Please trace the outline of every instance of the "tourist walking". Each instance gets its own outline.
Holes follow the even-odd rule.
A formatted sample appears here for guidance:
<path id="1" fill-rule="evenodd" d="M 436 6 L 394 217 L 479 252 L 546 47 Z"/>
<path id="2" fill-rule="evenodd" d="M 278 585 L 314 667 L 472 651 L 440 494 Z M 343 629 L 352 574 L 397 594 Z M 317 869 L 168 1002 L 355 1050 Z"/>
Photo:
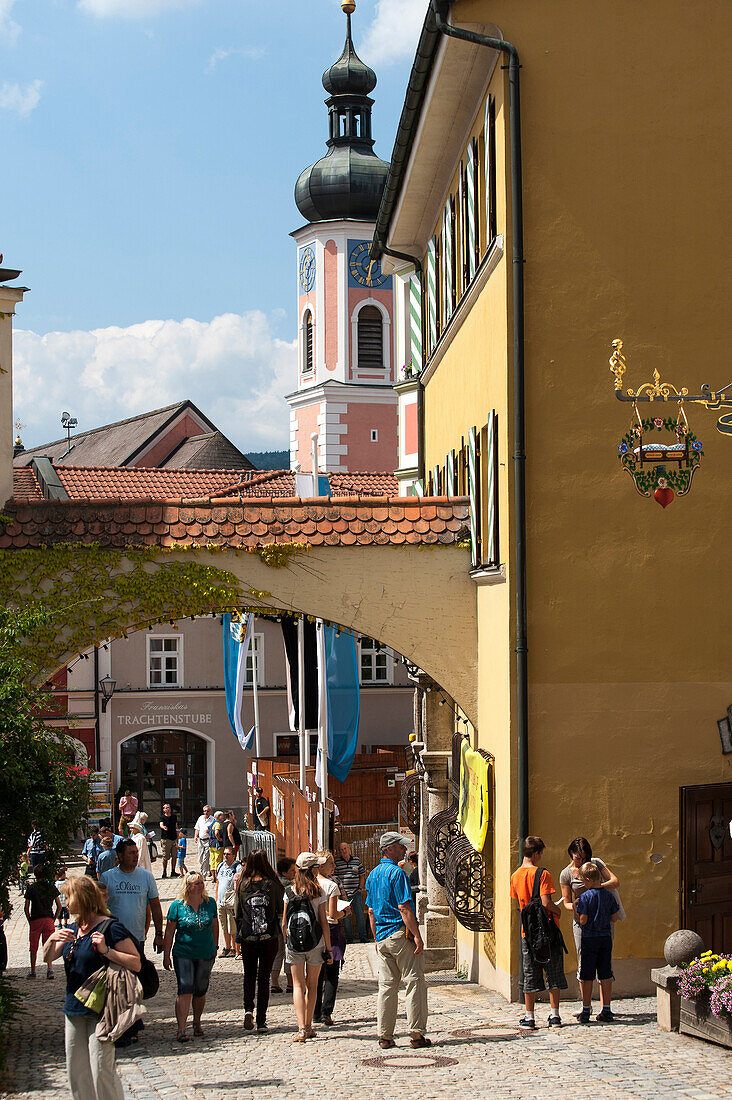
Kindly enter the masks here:
<path id="1" fill-rule="evenodd" d="M 185 862 L 187 853 L 187 837 L 186 830 L 178 828 L 177 855 L 178 876 L 189 872 Z"/>
<path id="2" fill-rule="evenodd" d="M 618 894 L 619 880 L 602 859 L 594 857 L 590 843 L 585 837 L 577 837 L 571 841 L 568 847 L 570 862 L 561 872 L 559 880 L 564 907 L 573 914 L 573 932 L 577 958 L 577 979 L 580 980 L 582 941 L 582 928 L 575 909 L 575 902 L 587 888 L 581 874 L 583 864 L 591 862 L 597 866 L 601 877 L 600 888 L 612 892 L 619 905 L 618 921 L 625 919 L 625 914 L 620 903 Z M 614 922 L 611 926 L 611 934 L 614 938 Z"/>
<path id="3" fill-rule="evenodd" d="M 127 839 L 119 842 L 116 852 L 119 865 L 101 875 L 100 882 L 107 888 L 109 910 L 116 919 L 125 926 L 143 948 L 148 925 L 147 912 L 149 906 L 155 929 L 154 948 L 158 953 L 163 947 L 163 920 L 157 885 L 151 872 L 138 866 L 138 848 L 133 840 Z"/>
<path id="4" fill-rule="evenodd" d="M 67 878 L 65 864 L 60 864 L 57 870 L 57 877 L 54 884 L 56 888 L 59 892 L 58 897 L 58 901 L 60 908 L 60 912 L 57 918 L 58 923 L 58 927 L 67 926 L 69 922 L 69 912 L 66 897 L 66 892 Z"/>
<path id="5" fill-rule="evenodd" d="M 134 843 L 138 850 L 138 866 L 152 874 L 152 864 L 146 830 L 144 823 L 132 822 L 129 827 L 130 831 L 130 838 Z"/>
<path id="6" fill-rule="evenodd" d="M 215 881 L 219 865 L 223 857 L 223 851 L 225 840 L 224 815 L 222 811 L 217 811 L 214 815 L 214 820 L 210 828 L 209 834 L 210 867 L 212 879 Z"/>
<path id="7" fill-rule="evenodd" d="M 416 907 L 417 898 L 420 886 L 419 859 L 418 854 L 413 851 L 408 854 L 405 869 L 408 870 L 408 876 L 412 893 L 412 899 Z"/>
<path id="8" fill-rule="evenodd" d="M 372 931 L 375 940 L 379 966 L 378 976 L 377 1025 L 379 1046 L 386 1050 L 395 1046 L 394 1033 L 397 1018 L 399 985 L 403 979 L 407 985 L 405 1003 L 411 1048 L 431 1047 L 431 1041 L 426 1035 L 428 1011 L 427 991 L 422 958 L 424 947 L 416 917 L 409 880 L 399 864 L 406 854 L 406 846 L 401 834 L 391 831 L 383 834 L 380 839 L 381 861 L 371 872 L 366 882 L 366 894 Z"/>
<path id="9" fill-rule="evenodd" d="M 194 1037 L 204 1036 L 201 1024 L 210 978 L 218 947 L 219 937 L 219 926 L 215 901 L 207 895 L 203 874 L 192 870 L 184 876 L 178 898 L 169 906 L 165 932 L 163 965 L 166 970 L 171 970 L 171 954 L 177 982 L 177 995 L 175 1005 L 177 1025 L 177 1040 L 182 1043 L 188 1041 L 186 1030 L 188 1016 L 192 1005 Z"/>
<path id="10" fill-rule="evenodd" d="M 520 943 L 521 963 L 519 986 L 524 995 L 525 1015 L 518 1024 L 523 1030 L 536 1030 L 534 1009 L 536 994 L 548 988 L 550 1004 L 549 1027 L 562 1027 L 559 1011 L 559 991 L 568 987 L 564 971 L 564 944 L 559 928 L 560 908 L 551 900 L 556 891 L 552 877 L 548 871 L 539 867 L 546 846 L 540 837 L 528 835 L 523 846 L 523 863 L 512 875 L 510 883 L 510 896 L 518 901 L 521 912 L 534 899 L 540 897 L 543 908 L 554 923 L 556 929 L 548 961 L 544 962 L 535 959 L 522 926 Z"/>
<path id="11" fill-rule="evenodd" d="M 259 1033 L 267 1032 L 266 1020 L 270 991 L 272 966 L 278 950 L 278 932 L 283 916 L 283 887 L 264 850 L 255 850 L 248 855 L 237 885 L 235 909 L 243 968 L 244 1029 L 252 1031 L 255 1025 L 254 1013 L 256 1004 L 256 1028 Z"/>
<path id="12" fill-rule="evenodd" d="M 575 911 L 581 927 L 582 939 L 582 958 L 580 970 L 580 982 L 582 998 L 582 1008 L 577 1018 L 582 1024 L 590 1022 L 593 982 L 597 976 L 601 991 L 601 1010 L 596 1018 L 599 1023 L 611 1022 L 615 1019 L 611 1006 L 613 976 L 612 967 L 612 940 L 611 930 L 619 915 L 619 904 L 613 893 L 602 887 L 601 872 L 594 862 L 586 862 L 580 869 L 580 875 L 586 888 L 575 903 Z"/>
<path id="13" fill-rule="evenodd" d="M 330 932 L 332 961 L 322 964 L 318 980 L 317 994 L 313 1018 L 314 1023 L 323 1023 L 327 1026 L 333 1026 L 332 1016 L 338 989 L 340 971 L 345 956 L 346 940 L 342 925 L 346 910 L 339 911 L 338 902 L 340 894 L 339 884 L 334 880 L 335 858 L 330 850 L 320 850 L 317 855 L 325 858 L 325 862 L 320 869 L 317 878 L 322 891 L 326 896 L 326 914 Z"/>
<path id="14" fill-rule="evenodd" d="M 123 1087 L 115 1067 L 115 1044 L 98 1039 L 95 1032 L 100 1016 L 83 1005 L 73 994 L 101 967 L 109 963 L 137 973 L 141 966 L 140 956 L 126 928 L 117 920 L 109 921 L 98 887 L 89 877 L 73 876 L 67 881 L 67 900 L 69 910 L 75 921 L 68 927 L 56 930 L 45 945 L 44 958 L 49 967 L 56 958 L 63 955 L 66 977 L 66 995 L 64 1003 L 66 1064 L 70 1091 L 73 1100 L 123 1100 Z"/>
<path id="15" fill-rule="evenodd" d="M 219 866 L 216 882 L 216 894 L 217 910 L 220 929 L 224 940 L 224 947 L 221 953 L 221 957 L 231 957 L 238 953 L 235 949 L 236 925 L 234 909 L 235 901 L 235 879 L 241 869 L 241 864 L 238 860 L 234 848 L 228 844 L 223 851 L 223 860 Z"/>
<path id="16" fill-rule="evenodd" d="M 178 838 L 178 826 L 177 815 L 173 813 L 170 803 L 165 803 L 162 808 L 162 815 L 159 823 L 162 849 L 162 879 L 166 879 L 168 860 L 171 865 L 170 877 L 177 877 L 176 870 L 176 858 Z"/>
<path id="17" fill-rule="evenodd" d="M 62 908 L 59 900 L 60 892 L 52 880 L 51 869 L 44 857 L 35 866 L 35 880 L 28 885 L 25 896 L 24 914 L 29 925 L 29 945 L 30 967 L 26 977 L 34 980 L 36 976 L 36 960 L 40 941 L 46 943 L 55 931 L 55 919 L 60 922 Z M 47 967 L 47 979 L 54 979 L 53 969 L 50 962 Z"/>
<path id="18" fill-rule="evenodd" d="M 312 1022 L 317 994 L 317 986 L 321 966 L 332 961 L 330 933 L 326 912 L 326 895 L 322 892 L 314 869 L 323 866 L 325 859 L 313 853 L 305 852 L 297 856 L 294 882 L 285 892 L 284 903 L 283 930 L 286 946 L 286 961 L 290 964 L 293 984 L 293 1000 L 299 1029 L 293 1041 L 302 1042 L 315 1037 Z"/>
<path id="19" fill-rule="evenodd" d="M 233 810 L 229 810 L 226 815 L 225 825 L 226 835 L 226 842 L 232 846 L 235 852 L 237 860 L 242 860 L 241 842 L 241 834 L 237 823 L 235 814 Z"/>
<path id="20" fill-rule="evenodd" d="M 27 856 L 31 871 L 45 856 L 46 846 L 41 833 L 34 823 L 31 823 L 31 829 L 27 843 Z"/>
<path id="21" fill-rule="evenodd" d="M 132 794 L 131 789 L 126 789 L 122 797 L 120 798 L 118 807 L 119 811 L 119 833 L 123 836 L 128 836 L 128 829 L 138 810 L 138 800 L 136 796 Z"/>
<path id="22" fill-rule="evenodd" d="M 83 845 L 81 854 L 85 864 L 85 874 L 95 879 L 97 878 L 97 860 L 102 850 L 100 831 L 96 826 L 92 826 L 89 831 L 89 836 Z"/>
<path id="23" fill-rule="evenodd" d="M 212 813 L 212 808 L 208 805 L 204 805 L 202 813 L 194 824 L 194 835 L 197 842 L 198 858 L 201 873 L 204 877 L 211 874 L 209 843 L 209 831 L 215 820 Z"/>
<path id="24" fill-rule="evenodd" d="M 258 786 L 255 788 L 254 809 L 254 829 L 258 831 L 269 831 L 270 812 L 271 810 L 269 801 L 264 794 L 262 788 Z"/>
<path id="25" fill-rule="evenodd" d="M 111 833 L 102 837 L 101 842 L 101 851 L 97 859 L 97 878 L 107 871 L 112 869 L 116 861 L 116 853 L 114 850 Z"/>
<path id="26" fill-rule="evenodd" d="M 359 857 L 352 854 L 350 845 L 343 841 L 339 847 L 339 856 L 335 861 L 335 878 L 340 888 L 341 897 L 349 902 L 352 914 L 345 918 L 343 929 L 348 943 L 353 942 L 355 938 L 353 920 L 354 916 L 360 942 L 363 943 L 369 941 L 364 904 L 365 869 Z"/>
<path id="27" fill-rule="evenodd" d="M 285 941 L 281 925 L 278 931 L 278 950 L 273 964 L 272 971 L 270 993 L 278 994 L 282 992 L 279 981 L 281 971 L 284 963 L 286 979 L 286 993 L 293 993 L 290 964 L 285 963 Z M 277 874 L 284 891 L 294 880 L 296 868 L 295 860 L 289 857 L 283 857 L 277 861 Z"/>

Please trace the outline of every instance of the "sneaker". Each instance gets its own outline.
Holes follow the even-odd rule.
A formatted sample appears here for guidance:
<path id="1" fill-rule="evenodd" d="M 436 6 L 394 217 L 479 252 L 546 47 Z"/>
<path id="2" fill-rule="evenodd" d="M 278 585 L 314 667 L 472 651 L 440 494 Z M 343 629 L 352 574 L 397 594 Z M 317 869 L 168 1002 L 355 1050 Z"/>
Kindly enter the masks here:
<path id="1" fill-rule="evenodd" d="M 172 870 L 169 877 L 171 878 L 175 878 L 180 877 L 179 874 L 173 871 Z"/>
<path id="2" fill-rule="evenodd" d="M 561 1019 L 559 1015 L 551 1015 L 548 1019 L 548 1027 L 551 1028 L 553 1027 L 560 1028 L 562 1027 L 562 1023 Z"/>
<path id="3" fill-rule="evenodd" d="M 266 1023 L 261 1025 L 257 1026 L 256 1031 L 261 1034 L 265 1034 L 269 1033 L 269 1029 Z"/>
<path id="4" fill-rule="evenodd" d="M 591 1008 L 588 1007 L 576 1014 L 575 1018 L 581 1023 L 586 1024 L 590 1022 L 591 1018 Z"/>
<path id="5" fill-rule="evenodd" d="M 47 970 L 47 972 L 46 976 L 48 980 L 54 980 L 55 976 L 53 971 L 50 967 Z"/>
<path id="6" fill-rule="evenodd" d="M 519 1022 L 518 1026 L 525 1030 L 536 1030 L 535 1019 L 524 1016 Z"/>
<path id="7" fill-rule="evenodd" d="M 164 870 L 161 876 L 162 881 L 163 880 L 168 878 L 167 874 Z"/>
<path id="8" fill-rule="evenodd" d="M 27 974 L 26 975 L 26 979 L 34 979 L 36 978 L 36 974 L 35 970 L 29 970 Z"/>
<path id="9" fill-rule="evenodd" d="M 323 1021 L 321 1016 L 315 1015 L 314 1014 L 312 1022 L 317 1024 L 321 1024 Z"/>
<path id="10" fill-rule="evenodd" d="M 323 1024 L 329 1027 L 334 1026 L 334 1021 L 330 1015 L 323 1015 L 322 1020 Z"/>
<path id="11" fill-rule="evenodd" d="M 605 1007 L 597 1014 L 596 1019 L 599 1022 L 613 1022 L 615 1019 L 615 1015 L 609 1007 Z"/>
<path id="12" fill-rule="evenodd" d="M 249 1031 L 254 1030 L 255 1025 L 254 1022 L 254 1017 L 252 1012 L 246 1012 L 243 1025 L 244 1029 Z"/>

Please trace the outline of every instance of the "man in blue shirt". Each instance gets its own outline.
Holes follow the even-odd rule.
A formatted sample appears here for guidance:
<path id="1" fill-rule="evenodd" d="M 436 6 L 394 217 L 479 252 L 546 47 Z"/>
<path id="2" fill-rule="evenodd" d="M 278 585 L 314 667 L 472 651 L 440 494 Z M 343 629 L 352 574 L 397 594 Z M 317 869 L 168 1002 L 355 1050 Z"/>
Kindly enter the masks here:
<path id="1" fill-rule="evenodd" d="M 159 953 L 163 948 L 163 917 L 156 882 L 151 872 L 137 866 L 139 853 L 134 841 L 127 839 L 118 844 L 116 851 L 119 866 L 104 873 L 100 880 L 108 891 L 108 907 L 113 916 L 143 945 L 146 937 L 147 909 L 149 904 L 155 927 L 154 949 Z"/>
<path id="2" fill-rule="evenodd" d="M 97 877 L 96 861 L 102 850 L 99 829 L 95 826 L 91 826 L 89 838 L 85 842 L 82 849 L 82 857 L 86 864 L 85 873 L 89 876 L 96 879 Z"/>
<path id="3" fill-rule="evenodd" d="M 384 1050 L 396 1046 L 393 1037 L 397 1018 L 399 985 L 403 978 L 406 983 L 406 998 L 405 1003 L 411 1047 L 416 1048 L 432 1046 L 426 1034 L 428 1007 L 422 955 L 424 947 L 416 917 L 409 880 L 398 863 L 405 858 L 407 847 L 400 833 L 388 832 L 380 837 L 381 860 L 367 878 L 366 891 L 370 922 L 375 941 L 379 964 L 377 1014 L 379 1044 Z"/>

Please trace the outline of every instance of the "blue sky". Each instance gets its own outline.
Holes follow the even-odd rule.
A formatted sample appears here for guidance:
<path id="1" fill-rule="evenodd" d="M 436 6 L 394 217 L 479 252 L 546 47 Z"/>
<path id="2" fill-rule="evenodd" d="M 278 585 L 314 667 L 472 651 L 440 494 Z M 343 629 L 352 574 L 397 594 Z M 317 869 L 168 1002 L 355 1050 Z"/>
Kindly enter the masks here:
<path id="1" fill-rule="evenodd" d="M 326 121 L 321 75 L 342 49 L 346 23 L 337 0 L 257 4 L 250 0 L 0 0 L 0 126 L 3 137 L 6 214 L 0 246 L 6 265 L 23 268 L 22 282 L 32 288 L 15 319 L 15 414 L 25 425 L 21 435 L 28 446 L 59 436 L 61 408 L 70 408 L 83 428 L 190 396 L 245 450 L 284 445 L 289 431 L 282 395 L 294 386 L 294 245 L 287 234 L 302 223 L 291 196 L 297 174 L 325 151 Z M 388 160 L 427 0 L 359 0 L 353 27 L 357 50 L 379 73 L 374 120 L 377 153 Z"/>

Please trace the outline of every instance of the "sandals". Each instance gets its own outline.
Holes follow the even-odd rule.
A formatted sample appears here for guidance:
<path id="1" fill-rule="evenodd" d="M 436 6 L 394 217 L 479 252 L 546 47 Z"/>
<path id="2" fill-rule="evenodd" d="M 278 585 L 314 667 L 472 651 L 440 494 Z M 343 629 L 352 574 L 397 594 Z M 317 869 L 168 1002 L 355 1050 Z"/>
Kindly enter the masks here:
<path id="1" fill-rule="evenodd" d="M 308 1035 L 305 1029 L 300 1029 L 297 1033 L 293 1038 L 292 1042 L 305 1042 L 308 1037 Z"/>
<path id="2" fill-rule="evenodd" d="M 205 1037 L 205 1034 L 200 1024 L 198 1025 L 194 1025 L 193 1029 L 193 1033 L 195 1037 Z"/>
<path id="3" fill-rule="evenodd" d="M 432 1041 L 427 1037 L 421 1034 L 418 1034 L 411 1038 L 410 1043 L 410 1048 L 423 1048 L 432 1046 Z"/>
<path id="4" fill-rule="evenodd" d="M 317 1032 L 310 1026 L 306 1031 L 306 1039 L 313 1039 L 317 1037 Z"/>
<path id="5" fill-rule="evenodd" d="M 184 1032 L 178 1032 L 176 1038 L 177 1042 L 182 1043 L 187 1043 L 189 1040 L 189 1036 Z"/>

